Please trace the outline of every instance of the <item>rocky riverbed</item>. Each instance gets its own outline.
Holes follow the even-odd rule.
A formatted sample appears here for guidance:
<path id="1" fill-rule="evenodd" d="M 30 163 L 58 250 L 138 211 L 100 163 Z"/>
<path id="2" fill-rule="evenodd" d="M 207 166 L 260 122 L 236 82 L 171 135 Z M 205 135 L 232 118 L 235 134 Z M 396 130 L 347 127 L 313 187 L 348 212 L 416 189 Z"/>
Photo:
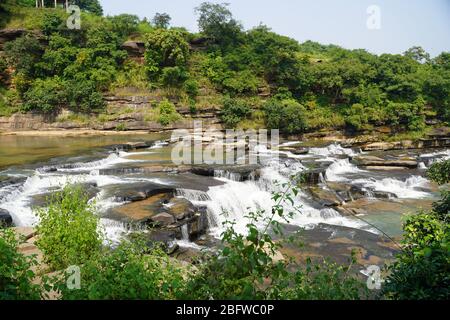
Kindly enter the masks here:
<path id="1" fill-rule="evenodd" d="M 302 248 L 287 246 L 284 250 L 300 259 L 311 257 L 331 257 L 338 261 L 348 259 L 353 248 L 359 252 L 358 260 L 361 265 L 380 264 L 392 258 L 398 248 L 383 233 L 397 240 L 401 235 L 401 219 L 404 214 L 414 212 L 421 208 L 428 209 L 440 191 L 424 177 L 425 169 L 435 160 L 450 157 L 450 150 L 445 148 L 377 150 L 369 151 L 364 146 L 326 141 L 286 141 L 277 147 L 247 151 L 257 154 L 259 160 L 257 165 L 174 165 L 171 160 L 172 144 L 167 134 L 142 135 L 56 138 L 15 136 L 0 137 L 0 202 L 0 220 L 6 224 L 29 228 L 39 222 L 31 207 L 45 206 L 47 196 L 69 182 L 83 184 L 97 208 L 109 239 L 116 242 L 129 233 L 135 231 L 148 233 L 149 241 L 164 241 L 172 255 L 188 260 L 202 248 L 214 248 L 223 229 L 222 224 L 225 220 L 236 220 L 236 231 L 245 232 L 247 210 L 264 210 L 269 213 L 272 205 L 271 193 L 279 189 L 273 182 L 277 182 L 302 181 L 301 190 L 294 203 L 302 208 L 287 226 L 288 233 L 301 230 L 301 239 L 306 245 Z M 208 138 L 203 141 L 205 145 L 214 141 Z"/>

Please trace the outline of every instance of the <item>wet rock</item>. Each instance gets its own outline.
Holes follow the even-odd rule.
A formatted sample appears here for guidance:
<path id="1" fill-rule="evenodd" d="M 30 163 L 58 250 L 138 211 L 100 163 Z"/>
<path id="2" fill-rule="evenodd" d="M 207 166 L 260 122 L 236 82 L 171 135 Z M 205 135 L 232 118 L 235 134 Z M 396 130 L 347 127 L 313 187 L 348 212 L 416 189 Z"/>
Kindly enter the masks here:
<path id="1" fill-rule="evenodd" d="M 395 166 L 366 166 L 362 168 L 368 170 L 385 171 L 395 171 L 404 170 L 408 170 L 411 169 L 407 167 Z"/>
<path id="2" fill-rule="evenodd" d="M 356 164 L 368 167 L 394 167 L 413 168 L 417 168 L 418 164 L 416 160 L 411 158 L 405 159 L 386 160 L 378 157 L 370 156 L 359 156 L 352 159 Z"/>
<path id="3" fill-rule="evenodd" d="M 106 192 L 107 196 L 114 196 L 118 201 L 125 202 L 130 202 L 141 201 L 146 199 L 152 196 L 160 194 L 173 194 L 175 190 L 173 187 L 152 183 L 142 182 L 144 183 L 139 183 L 123 185 L 118 185 L 114 186 Z"/>
<path id="4" fill-rule="evenodd" d="M 314 169 L 311 169 L 301 174 L 304 183 L 309 184 L 318 184 L 324 181 L 324 179 L 326 172 L 326 168 L 318 168 Z"/>
<path id="5" fill-rule="evenodd" d="M 294 154 L 295 155 L 305 155 L 309 153 L 309 150 L 306 148 L 297 148 L 299 149 L 295 149 L 290 152 Z"/>
<path id="6" fill-rule="evenodd" d="M 393 199 L 397 198 L 396 194 L 390 192 L 382 191 L 372 191 L 372 193 L 373 197 L 383 199 Z"/>
<path id="7" fill-rule="evenodd" d="M 168 245 L 174 242 L 178 236 L 177 232 L 176 230 L 166 229 L 152 229 L 150 232 L 148 237 L 149 241 L 149 246 L 150 246 L 155 243 L 161 243 L 167 245 Z"/>
<path id="8" fill-rule="evenodd" d="M 325 207 L 332 207 L 339 206 L 343 202 L 341 198 L 334 192 L 330 190 L 327 190 L 323 188 L 315 187 L 310 187 L 309 191 L 314 200 L 320 204 Z"/>
<path id="9" fill-rule="evenodd" d="M 385 142 L 375 142 L 367 144 L 363 146 L 362 145 L 362 150 L 365 151 L 387 150 L 391 150 L 394 149 L 394 145 L 393 143 Z"/>
<path id="10" fill-rule="evenodd" d="M 164 213 L 160 213 L 151 217 L 150 220 L 155 223 L 159 226 L 167 226 L 173 224 L 175 221 L 175 219 L 171 214 L 163 212 Z"/>
<path id="11" fill-rule="evenodd" d="M 168 202 L 172 196 L 172 194 L 166 194 L 162 194 L 154 195 L 144 200 L 130 203 L 124 205 L 116 208 L 114 208 L 110 211 L 110 215 L 120 219 L 125 218 L 134 222 L 147 222 L 150 218 L 156 214 L 165 211 L 164 204 Z"/>
<path id="12" fill-rule="evenodd" d="M 190 240 L 193 241 L 205 233 L 208 227 L 208 224 L 206 212 L 198 212 L 189 220 L 188 225 L 188 232 Z"/>
<path id="13" fill-rule="evenodd" d="M 12 216 L 10 214 L 7 210 L 1 209 L 0 210 L 0 227 L 11 227 L 13 224 Z"/>
<path id="14" fill-rule="evenodd" d="M 196 209 L 194 205 L 188 200 L 183 198 L 172 198 L 165 206 L 169 213 L 174 216 L 177 220 L 182 220 L 186 218 L 191 218 L 195 213 Z"/>
<path id="15" fill-rule="evenodd" d="M 197 165 L 190 169 L 191 173 L 202 176 L 206 176 L 213 177 L 215 176 L 220 177 L 224 177 L 232 180 L 239 181 L 246 181 L 253 178 L 256 180 L 259 174 L 260 165 L 245 165 L 225 166 L 203 165 Z"/>

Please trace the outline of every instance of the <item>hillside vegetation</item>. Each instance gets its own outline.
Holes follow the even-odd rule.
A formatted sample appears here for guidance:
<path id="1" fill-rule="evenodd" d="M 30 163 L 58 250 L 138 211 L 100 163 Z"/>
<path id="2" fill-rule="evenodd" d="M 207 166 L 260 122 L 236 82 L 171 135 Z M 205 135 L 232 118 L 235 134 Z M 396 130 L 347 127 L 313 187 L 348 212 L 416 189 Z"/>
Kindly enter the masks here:
<path id="1" fill-rule="evenodd" d="M 444 52 L 432 59 L 421 47 L 413 47 L 401 55 L 387 54 L 375 55 L 363 50 L 347 50 L 335 45 L 323 45 L 309 41 L 300 44 L 295 40 L 272 32 L 269 27 L 261 25 L 247 31 L 234 18 L 226 5 L 203 3 L 196 9 L 200 34 L 194 34 L 181 27 L 171 27 L 168 14 L 157 14 L 152 21 L 127 14 L 103 17 L 97 1 L 77 1 L 83 8 L 81 30 L 69 30 L 66 26 L 67 13 L 62 9 L 36 9 L 32 0 L 8 0 L 1 5 L 1 25 L 5 28 L 24 28 L 33 31 L 5 44 L 0 59 L 0 115 L 9 115 L 16 112 L 58 113 L 63 107 L 78 113 L 97 114 L 104 112 L 104 94 L 157 94 L 165 104 L 175 103 L 176 107 L 186 107 L 194 114 L 212 106 L 221 109 L 222 119 L 227 127 L 256 127 L 281 128 L 286 133 L 299 133 L 326 128 L 343 128 L 354 131 L 370 130 L 375 126 L 389 126 L 396 134 L 405 132 L 418 136 L 426 129 L 427 123 L 448 123 L 450 119 L 450 53 Z M 145 52 L 142 57 L 131 57 L 121 45 L 128 40 L 145 42 Z M 161 123 L 177 119 L 177 114 L 169 114 Z M 175 108 L 164 106 L 175 113 Z"/>

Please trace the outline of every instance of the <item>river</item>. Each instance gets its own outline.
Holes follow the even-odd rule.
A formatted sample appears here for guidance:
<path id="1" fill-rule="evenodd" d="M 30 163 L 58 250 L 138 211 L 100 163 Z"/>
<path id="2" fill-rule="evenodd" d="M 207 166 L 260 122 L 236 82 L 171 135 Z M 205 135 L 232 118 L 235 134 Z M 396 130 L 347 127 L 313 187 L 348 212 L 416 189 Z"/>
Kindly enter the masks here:
<path id="1" fill-rule="evenodd" d="M 421 208 L 427 209 L 439 196 L 438 188 L 424 177 L 425 169 L 435 160 L 450 157 L 450 149 L 415 150 L 363 153 L 357 149 L 345 148 L 338 144 L 318 141 L 313 144 L 302 142 L 286 142 L 280 146 L 280 151 L 267 150 L 257 150 L 266 161 L 254 174 L 243 176 L 242 172 L 220 168 L 214 171 L 213 176 L 201 175 L 175 167 L 171 161 L 171 144 L 166 143 L 170 133 L 154 134 L 93 136 L 61 137 L 0 136 L 0 208 L 9 211 L 16 226 L 32 226 L 39 222 L 33 211 L 34 206 L 45 205 L 45 197 L 61 188 L 65 183 L 80 183 L 89 188 L 109 240 L 117 242 L 128 232 L 138 227 L 129 224 L 130 217 L 135 217 L 141 211 L 155 211 L 172 204 L 166 200 L 159 206 L 139 206 L 139 202 L 127 210 L 120 209 L 129 207 L 131 200 L 124 196 L 149 185 L 174 189 L 174 198 L 186 200 L 197 208 L 204 208 L 207 216 L 207 234 L 216 239 L 223 229 L 222 223 L 226 220 L 235 220 L 237 231 L 244 232 L 247 221 L 244 217 L 247 210 L 264 210 L 269 213 L 273 203 L 270 195 L 279 188 L 273 181 L 288 182 L 292 174 L 306 171 L 311 167 L 324 168 L 317 185 L 304 187 L 295 199 L 295 206 L 300 206 L 300 212 L 291 219 L 290 224 L 309 230 L 332 227 L 379 235 L 381 230 L 392 237 L 401 235 L 401 220 L 405 213 L 415 212 Z M 384 159 L 413 158 L 419 163 L 418 168 L 405 170 L 369 170 L 355 165 L 351 159 L 360 155 L 381 155 Z M 121 144 L 147 140 L 149 146 L 140 150 L 125 151 L 116 147 Z M 181 245 L 189 246 L 189 240 L 185 229 L 181 227 L 182 233 L 178 240 Z M 327 203 L 330 194 L 341 202 L 338 206 Z M 304 148 L 308 151 L 301 154 L 291 152 L 292 146 Z M 319 197 L 326 192 L 325 201 Z M 345 214 L 345 210 L 353 210 L 351 214 Z M 276 152 L 278 157 L 271 161 Z"/>

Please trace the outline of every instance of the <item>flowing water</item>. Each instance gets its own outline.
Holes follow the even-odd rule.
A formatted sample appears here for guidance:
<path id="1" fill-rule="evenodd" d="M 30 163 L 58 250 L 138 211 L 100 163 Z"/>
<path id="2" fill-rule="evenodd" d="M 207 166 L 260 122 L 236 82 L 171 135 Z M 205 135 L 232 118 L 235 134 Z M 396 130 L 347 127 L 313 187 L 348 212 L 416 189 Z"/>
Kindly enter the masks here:
<path id="1" fill-rule="evenodd" d="M 145 183 L 153 183 L 175 187 L 177 197 L 184 198 L 197 206 L 206 207 L 210 233 L 214 236 L 221 234 L 224 220 L 234 220 L 238 231 L 243 233 L 248 220 L 244 217 L 249 210 L 260 210 L 270 213 L 273 204 L 272 193 L 281 189 L 280 185 L 289 181 L 291 176 L 305 171 L 312 164 L 327 168 L 320 178 L 320 188 L 331 182 L 359 187 L 365 194 L 365 200 L 372 202 L 371 210 L 361 215 L 364 219 L 352 216 L 343 216 L 332 207 L 324 207 L 303 190 L 295 197 L 295 205 L 286 209 L 294 211 L 298 207 L 299 211 L 289 223 L 311 230 L 319 224 L 348 227 L 377 233 L 375 225 L 395 235 L 400 232 L 400 221 L 405 205 L 409 208 L 429 205 L 437 195 L 435 187 L 424 177 L 424 169 L 437 159 L 450 157 L 450 150 L 436 150 L 418 155 L 421 163 L 419 169 L 393 173 L 363 170 L 352 164 L 348 159 L 361 152 L 335 144 L 310 148 L 307 154 L 295 155 L 287 151 L 278 151 L 261 148 L 253 150 L 266 160 L 259 172 L 243 179 L 242 174 L 218 168 L 212 177 L 203 177 L 185 173 L 162 172 L 152 173 L 143 169 L 158 166 L 173 166 L 170 160 L 172 146 L 165 142 L 167 135 L 151 134 L 152 135 L 85 137 L 32 137 L 0 136 L 0 208 L 9 211 L 17 226 L 32 226 L 39 222 L 32 210 L 39 198 L 57 190 L 67 183 L 81 183 L 87 187 L 92 186 L 96 189 L 92 197 L 101 216 L 101 222 L 110 240 L 117 241 L 131 228 L 122 220 L 108 215 L 109 209 L 125 205 L 124 201 L 115 196 L 115 191 Z M 129 141 L 153 141 L 152 147 L 132 152 L 118 151 L 111 146 Z M 375 204 L 384 202 L 394 204 L 377 211 Z M 181 243 L 188 244 L 187 230 L 183 229 Z M 380 192 L 386 192 L 392 199 L 376 199 Z M 280 159 L 273 157 L 280 154 Z"/>

